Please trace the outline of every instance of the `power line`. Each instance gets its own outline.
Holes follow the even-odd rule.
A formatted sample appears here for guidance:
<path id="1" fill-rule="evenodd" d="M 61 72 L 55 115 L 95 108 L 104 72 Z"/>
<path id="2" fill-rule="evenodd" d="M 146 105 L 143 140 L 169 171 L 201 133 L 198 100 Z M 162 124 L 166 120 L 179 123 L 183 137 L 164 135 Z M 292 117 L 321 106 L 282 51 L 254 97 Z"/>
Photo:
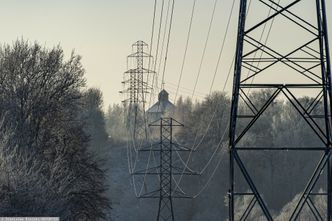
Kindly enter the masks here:
<path id="1" fill-rule="evenodd" d="M 194 15 L 196 3 L 196 0 L 194 0 L 193 3 L 189 25 L 189 27 L 187 35 L 185 49 L 182 62 L 179 78 L 178 82 L 178 86 L 176 92 L 174 100 L 175 103 L 177 98 L 178 92 L 182 77 L 185 63 L 186 59 L 187 52 L 190 38 L 192 26 Z"/>
<path id="2" fill-rule="evenodd" d="M 228 129 L 228 127 L 226 127 L 223 132 L 221 137 L 212 154 L 209 159 L 205 165 L 198 173 L 201 175 L 203 174 L 212 161 L 212 160 L 217 152 L 218 152 L 219 148 L 220 148 L 225 135 Z M 190 152 L 186 162 L 185 164 L 187 168 L 193 151 L 195 151 L 195 149 L 191 149 L 192 151 Z M 178 184 L 180 184 L 183 177 L 182 173 L 178 180 Z M 201 190 L 200 192 L 202 192 Z"/>
<path id="3" fill-rule="evenodd" d="M 143 170 L 139 171 L 133 173 L 133 175 L 159 175 L 159 187 L 155 190 L 140 195 L 140 198 L 159 198 L 159 207 L 158 211 L 157 220 L 169 220 L 174 221 L 174 217 L 173 204 L 172 205 L 173 198 L 188 198 L 185 193 L 174 179 L 174 175 L 178 175 L 181 168 L 174 165 L 173 156 L 173 151 L 189 151 L 189 149 L 185 148 L 173 141 L 173 133 L 174 127 L 181 127 L 185 126 L 172 118 L 160 118 L 160 119 L 149 124 L 149 126 L 154 127 L 158 127 L 160 132 L 160 140 L 156 144 L 159 148 L 155 149 L 155 151 L 158 151 L 160 159 L 159 161 L 159 165 L 152 167 L 148 167 Z M 173 192 L 173 181 L 174 181 L 176 188 L 181 191 Z M 197 174 L 187 170 L 186 175 L 197 175 Z M 141 151 L 145 151 L 144 149 Z M 151 155 L 151 149 L 150 152 Z"/>
<path id="4" fill-rule="evenodd" d="M 155 72 L 156 71 L 156 67 L 158 58 L 159 51 L 160 37 L 162 24 L 163 20 L 164 6 L 164 0 L 162 0 L 161 11 L 160 9 L 159 25 L 158 32 L 157 43 L 155 55 L 155 59 L 153 71 Z M 152 84 L 152 91 L 154 90 L 153 83 L 154 85 L 154 81 L 157 76 L 154 75 L 152 79 L 151 86 Z M 149 107 L 151 104 L 152 96 L 150 96 Z"/>
<path id="5" fill-rule="evenodd" d="M 203 175 L 204 172 L 212 161 L 212 160 L 220 147 L 222 147 L 222 141 L 227 131 L 228 127 L 226 127 L 221 138 L 214 151 L 205 165 L 199 173 Z M 221 162 L 222 158 L 220 158 L 217 163 L 217 164 L 213 170 L 213 171 L 208 180 L 201 190 L 195 195 L 194 194 L 193 198 L 197 198 L 209 185 L 217 170 Z M 234 7 L 235 0 L 233 2 L 230 15 L 230 16 L 228 20 L 226 31 L 222 45 L 221 50 L 218 57 L 218 61 L 217 63 L 216 70 L 218 70 L 219 64 L 225 41 L 225 40 L 230 22 L 230 18 L 231 18 Z M 207 129 L 199 143 L 196 145 L 194 144 L 192 149 L 195 150 L 198 148 L 204 139 L 211 125 L 216 113 L 217 108 L 215 108 L 215 110 L 211 119 L 208 125 Z M 229 68 L 225 83 L 224 84 L 223 89 L 222 91 L 226 90 L 225 89 L 230 76 L 231 71 L 235 60 L 235 55 L 232 60 L 232 62 Z M 185 166 L 189 168 L 188 165 L 191 155 L 189 154 L 187 161 L 188 162 L 183 162 Z M 215 75 L 211 85 L 209 94 L 211 94 L 211 91 L 215 77 Z M 182 179 L 182 175 L 180 177 L 177 184 L 180 185 Z M 196 135 L 195 140 L 195 142 L 197 137 Z M 250 9 L 250 5 L 249 3 L 249 7 Z"/>
<path id="6" fill-rule="evenodd" d="M 194 86 L 192 94 L 192 98 L 194 96 L 197 85 L 201 71 L 203 63 L 205 56 L 206 51 L 210 36 L 212 25 L 214 20 L 215 12 L 218 0 L 215 0 L 212 13 L 211 19 L 210 19 L 208 31 L 204 46 L 201 58 L 199 67 Z"/>
<path id="7" fill-rule="evenodd" d="M 154 35 L 155 19 L 156 15 L 157 1 L 157 0 L 154 1 L 154 5 L 152 24 L 152 28 L 151 32 L 150 45 L 149 54 L 152 54 L 153 41 Z M 149 57 L 148 65 L 148 69 L 150 70 L 151 60 Z M 147 82 L 149 82 L 149 76 L 150 78 L 149 74 L 151 73 L 148 73 Z M 127 64 L 127 68 L 128 70 L 128 66 Z"/>
<path id="8" fill-rule="evenodd" d="M 156 74 L 155 78 L 152 80 L 152 84 L 153 86 L 152 91 L 158 90 L 159 87 L 158 82 L 160 70 L 162 62 L 164 49 L 165 44 L 165 40 L 167 31 L 166 32 L 167 28 L 170 8 L 171 3 L 170 5 L 171 0 L 168 0 L 167 7 L 167 9 L 165 21 L 163 35 L 161 47 L 162 47 L 161 49 L 159 61 L 158 66 L 158 71 L 156 70 L 154 70 Z M 149 106 L 150 108 L 152 101 L 155 97 L 155 93 L 153 93 L 150 97 Z M 156 61 L 157 63 L 157 60 Z"/>
<path id="9" fill-rule="evenodd" d="M 211 118 L 206 129 L 205 128 L 205 132 L 198 143 L 196 144 L 195 145 L 197 138 L 197 134 L 195 137 L 193 146 L 194 150 L 198 149 L 199 145 L 200 146 L 208 132 L 211 126 L 217 112 L 217 108 L 216 108 L 213 113 Z M 235 55 L 229 68 L 225 83 L 224 84 L 222 92 L 224 92 L 226 89 L 227 83 L 229 80 L 230 74 L 231 74 L 235 59 Z"/>
<path id="10" fill-rule="evenodd" d="M 220 157 L 216 165 L 208 179 L 208 180 L 200 191 L 198 191 L 198 193 L 193 196 L 194 200 L 196 198 L 203 193 L 204 189 L 205 191 L 206 189 L 209 185 L 216 172 L 219 167 L 221 162 L 222 162 L 222 158 Z"/>
<path id="11" fill-rule="evenodd" d="M 194 143 L 192 147 L 193 150 L 196 150 L 199 146 L 206 135 L 212 123 L 214 118 L 217 111 L 217 107 L 214 111 L 209 123 L 201 140 L 198 145 L 195 145 L 197 139 L 197 135 L 195 136 Z M 224 92 L 230 76 L 234 62 L 235 58 L 235 55 L 234 57 L 228 71 L 226 79 L 223 86 L 222 92 Z M 229 23 L 233 14 L 234 8 L 235 0 L 233 0 L 233 2 L 229 16 L 228 20 L 228 24 Z M 221 59 L 221 56 L 218 56 L 218 59 L 215 70 L 215 74 L 218 72 L 220 59 Z M 210 87 L 209 95 L 212 93 L 211 89 L 213 86 L 215 79 L 214 77 Z M 223 48 L 224 47 L 221 47 L 219 55 L 222 54 Z M 227 37 L 227 33 L 224 37 L 224 39 Z M 226 30 L 228 30 L 227 27 Z M 228 33 L 228 31 L 225 32 Z M 225 42 L 224 40 L 222 41 Z"/>
<path id="12" fill-rule="evenodd" d="M 164 51 L 165 41 L 167 30 L 166 32 L 167 28 L 169 16 L 169 14 L 171 3 L 170 5 L 171 0 L 168 0 L 166 16 L 165 22 L 163 35 L 162 42 L 161 54 L 159 62 L 158 67 L 156 82 L 156 86 L 158 89 L 158 75 L 160 72 L 163 56 L 162 56 Z"/>
<path id="13" fill-rule="evenodd" d="M 214 83 L 216 75 L 218 71 L 222 55 L 222 54 L 224 50 L 224 46 L 226 41 L 226 37 L 227 37 L 230 24 L 231 18 L 233 13 L 235 2 L 235 0 L 233 0 L 233 1 L 230 12 L 227 23 L 226 29 L 222 43 L 220 51 L 218 57 L 217 62 L 214 73 L 212 81 L 209 92 L 209 94 L 211 93 Z"/>
<path id="14" fill-rule="evenodd" d="M 196 134 L 193 145 L 191 149 L 192 150 L 189 154 L 188 158 L 187 159 L 187 164 L 189 163 L 192 153 L 192 151 L 196 151 L 204 139 L 211 125 L 216 114 L 218 108 L 215 108 L 212 116 L 203 136 L 198 144 L 199 145 L 195 145 L 197 138 L 197 134 Z M 202 173 L 204 172 L 207 167 L 211 162 L 218 149 L 227 130 L 227 128 L 223 131 L 223 135 L 214 152 L 211 156 L 207 163 L 203 168 L 201 172 Z M 233 12 L 235 3 L 235 0 L 233 0 L 233 2 L 229 16 L 226 29 L 226 33 L 225 33 L 223 41 L 223 45 L 224 45 L 225 39 L 227 37 L 228 29 Z M 234 63 L 235 57 L 235 55 L 229 68 L 227 76 L 222 91 L 225 91 L 226 86 L 229 79 L 232 68 Z M 218 60 L 215 72 L 216 74 L 219 67 L 219 64 L 220 60 L 223 49 L 222 45 L 220 52 L 218 58 Z M 210 90 L 209 94 L 211 94 L 211 89 L 215 80 L 215 78 L 214 78 L 211 84 Z M 180 183 L 182 178 L 182 176 L 180 176 L 178 183 Z M 215 169 L 216 170 L 217 166 Z"/>
<path id="15" fill-rule="evenodd" d="M 132 140 L 133 144 L 134 145 L 129 144 L 130 141 L 127 142 L 127 155 L 129 171 L 130 175 L 135 169 L 137 164 L 138 158 L 138 153 L 136 150 L 136 143 Z M 157 7 L 157 0 L 154 1 L 153 14 L 151 32 L 150 45 L 149 54 L 153 53 L 152 52 L 154 35 L 155 23 Z M 142 192 L 145 182 L 146 174 L 143 179 L 143 184 L 138 194 L 137 190 L 134 176 L 132 176 L 132 181 L 136 197 L 138 197 Z M 148 61 L 147 84 L 149 81 L 150 75 L 151 57 L 150 55 Z M 132 157 L 131 146 L 133 146 L 135 151 L 136 151 L 134 163 L 132 161 Z M 146 128 L 146 123 L 145 108 L 143 108 L 144 116 L 144 125 Z M 148 167 L 150 162 L 151 153 L 150 152 L 148 162 L 146 166 Z M 142 142 L 140 142 L 138 149 L 140 149 Z M 153 77 L 155 77 L 155 71 L 153 71 Z M 127 70 L 128 68 L 128 58 L 127 60 Z M 145 100 L 144 94 L 143 96 L 143 100 Z M 133 139 L 132 138 L 130 135 L 130 139 Z M 153 86 L 152 89 L 153 91 Z M 150 99 L 151 101 L 151 96 Z"/>
<path id="16" fill-rule="evenodd" d="M 155 57 L 156 62 L 157 61 L 158 57 L 159 51 L 160 38 L 162 25 L 163 21 L 164 3 L 164 0 L 162 0 L 162 2 L 160 14 L 159 29 L 158 31 L 157 44 Z M 154 72 L 156 69 L 157 62 L 156 63 L 155 61 L 154 68 Z"/>
<path id="17" fill-rule="evenodd" d="M 225 40 L 228 34 L 228 31 L 231 19 L 233 14 L 235 2 L 235 0 L 233 0 L 233 1 L 228 19 L 225 33 L 221 49 L 220 50 L 214 76 L 210 89 L 209 94 L 211 94 L 211 92 L 215 79 L 216 73 L 218 72 L 220 60 L 221 60 L 221 55 L 223 51 L 224 47 Z M 215 108 L 215 109 L 212 116 L 210 120 L 203 136 L 200 140 L 200 141 L 196 146 L 196 142 L 198 135 L 196 134 L 193 145 L 191 149 L 196 151 L 201 144 L 209 130 L 217 111 L 217 108 Z M 230 66 L 222 91 L 224 92 L 226 88 L 227 83 L 229 79 L 230 75 L 234 62 L 234 58 Z M 209 27 L 213 26 L 212 25 L 213 19 L 214 16 L 212 15 L 215 13 L 215 9 L 217 1 L 218 0 L 216 0 L 214 5 L 212 14 Z M 190 152 L 188 159 L 189 162 L 191 155 L 191 153 Z M 203 52 L 205 53 L 205 49 Z M 204 56 L 201 57 L 204 58 Z M 210 32 L 210 27 L 209 30 Z M 207 39 L 209 38 L 208 36 Z M 193 93 L 194 95 L 194 90 Z"/>
<path id="18" fill-rule="evenodd" d="M 173 20 L 174 8 L 175 4 L 175 0 L 172 1 L 172 6 L 170 22 L 169 30 L 168 35 L 166 48 L 164 64 L 163 69 L 162 79 L 162 83 L 161 87 L 162 89 L 164 88 L 165 80 L 165 73 L 167 61 L 167 57 L 169 48 L 170 39 L 171 35 L 171 31 Z"/>

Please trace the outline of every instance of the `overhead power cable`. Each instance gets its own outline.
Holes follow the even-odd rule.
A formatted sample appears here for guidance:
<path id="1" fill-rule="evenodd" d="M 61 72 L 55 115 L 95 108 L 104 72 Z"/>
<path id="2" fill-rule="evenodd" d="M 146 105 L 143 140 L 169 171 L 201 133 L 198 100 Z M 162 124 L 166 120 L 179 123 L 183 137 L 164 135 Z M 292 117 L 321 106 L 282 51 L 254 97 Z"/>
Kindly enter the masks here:
<path id="1" fill-rule="evenodd" d="M 171 3 L 172 0 L 168 0 L 166 16 L 164 24 L 162 41 L 161 45 L 161 49 L 159 59 L 159 63 L 157 60 L 154 62 L 158 63 L 158 70 L 154 70 L 155 75 L 153 79 L 152 80 L 152 92 L 149 101 L 149 108 L 151 105 L 153 100 L 154 101 L 155 99 L 155 95 L 159 93 L 154 93 L 154 91 L 159 91 L 159 82 L 158 84 L 159 79 L 159 75 L 161 67 L 163 57 L 165 42 L 166 35 L 167 31 L 167 27 L 169 19 L 169 14 Z"/>
<path id="2" fill-rule="evenodd" d="M 228 35 L 228 31 L 230 22 L 233 15 L 235 0 L 233 0 L 233 1 L 228 19 L 224 37 L 222 43 L 218 57 L 216 66 L 213 79 L 211 83 L 209 94 L 210 96 L 212 92 L 212 88 L 215 80 L 215 76 L 219 69 L 220 59 L 221 61 L 221 55 L 223 52 L 224 48 L 224 44 Z M 191 149 L 193 150 L 197 150 L 197 149 L 205 137 L 211 125 L 216 114 L 218 108 L 215 108 L 215 109 L 210 120 L 203 136 L 198 145 L 196 145 L 197 136 L 199 136 L 196 134 L 193 145 Z M 235 58 L 235 55 L 234 57 L 228 71 L 227 76 L 222 89 L 222 92 L 224 92 L 226 88 L 231 73 Z"/>
<path id="3" fill-rule="evenodd" d="M 152 52 L 153 43 L 154 35 L 155 20 L 156 14 L 157 0 L 154 1 L 154 6 L 153 15 L 151 32 L 150 45 L 149 53 L 151 56 Z M 148 70 L 150 70 L 151 62 L 151 57 L 149 57 L 148 66 Z M 147 82 L 149 82 L 150 75 L 150 71 L 149 73 L 148 71 Z M 127 65 L 127 70 L 128 68 L 128 63 Z"/>
<path id="4" fill-rule="evenodd" d="M 226 29 L 221 46 L 218 57 L 217 62 L 214 73 L 210 88 L 209 93 L 210 94 L 211 94 L 217 72 L 218 72 L 221 59 L 223 53 L 226 40 L 226 36 L 227 37 L 230 24 L 230 23 L 232 16 L 234 10 L 235 0 L 233 0 L 231 8 L 229 17 L 228 18 Z"/>
<path id="5" fill-rule="evenodd" d="M 162 26 L 163 21 L 164 5 L 165 0 L 162 0 L 162 2 L 160 14 L 159 26 L 158 31 L 157 43 L 155 55 L 155 60 L 156 62 L 158 59 L 159 50 L 160 38 Z M 154 65 L 154 69 L 153 69 L 155 72 L 156 68 L 157 63 L 155 62 Z"/>
<path id="6" fill-rule="evenodd" d="M 211 30 L 215 15 L 216 8 L 218 0 L 215 0 L 211 17 L 209 24 L 209 26 L 206 39 L 205 42 L 202 54 L 199 67 L 198 72 L 196 76 L 196 78 L 192 94 L 191 98 L 192 97 L 193 99 L 197 85 L 201 72 L 202 67 L 206 52 L 207 47 L 210 37 Z M 225 39 L 228 31 L 228 27 L 226 30 L 226 31 L 224 39 Z"/>
<path id="7" fill-rule="evenodd" d="M 207 182 L 203 187 L 193 198 L 197 198 L 208 186 L 216 172 L 221 162 L 221 158 L 220 158 L 217 163 L 217 164 L 209 178 Z M 265 40 L 265 45 L 269 37 L 272 26 L 274 22 L 274 19 L 273 19 L 270 26 L 268 33 Z M 261 36 L 261 40 L 263 36 L 264 31 L 265 33 L 265 28 L 264 26 Z M 248 13 L 250 8 L 251 2 L 251 0 L 250 0 L 248 8 Z M 261 58 L 263 53 L 262 52 L 260 57 Z M 233 62 L 234 64 L 234 60 L 233 58 Z M 279 1 L 280 3 L 280 0 Z M 270 12 L 269 13 L 270 15 Z M 258 64 L 259 66 L 259 63 Z"/>
<path id="8" fill-rule="evenodd" d="M 228 34 L 229 25 L 233 14 L 235 2 L 235 0 L 233 0 L 233 1 L 228 19 L 225 34 L 223 39 L 221 48 L 219 54 L 215 70 L 215 73 L 211 85 L 209 94 L 211 94 L 212 88 L 215 80 L 215 76 L 219 68 L 219 64 L 221 59 L 221 54 L 223 53 L 224 47 L 225 42 Z M 191 149 L 192 149 L 187 159 L 186 163 L 187 167 L 191 157 L 193 151 L 197 150 L 201 143 L 204 139 L 211 125 L 216 114 L 218 108 L 215 108 L 213 115 L 207 127 L 203 136 L 198 145 L 196 145 L 197 133 L 196 135 L 194 143 Z M 201 171 L 201 173 L 203 173 L 211 162 L 216 153 L 217 153 L 220 146 L 223 138 L 227 130 L 227 128 L 224 129 L 223 135 L 215 150 L 206 164 Z M 222 91 L 224 92 L 231 73 L 235 58 L 235 55 L 230 66 L 228 72 L 226 79 L 224 83 L 223 89 Z M 214 171 L 208 182 L 212 179 L 212 177 L 214 174 L 220 163 L 220 161 L 214 170 Z M 180 185 L 182 179 L 182 175 L 181 175 L 178 180 L 178 184 Z M 207 184 L 202 188 L 204 189 L 209 185 Z M 202 189 L 198 195 L 202 192 L 204 191 Z"/>
<path id="9" fill-rule="evenodd" d="M 193 5 L 192 7 L 190 19 L 189 26 L 187 34 L 186 42 L 185 47 L 184 53 L 182 61 L 180 73 L 178 81 L 178 86 L 176 90 L 175 99 L 174 97 L 174 102 L 176 102 L 176 100 L 178 93 L 180 85 L 182 78 L 184 68 L 187 54 L 188 47 L 191 34 L 192 26 L 194 15 L 196 3 L 197 0 L 195 0 L 193 1 Z"/>
<path id="10" fill-rule="evenodd" d="M 136 144 L 131 136 L 129 134 L 129 139 L 130 139 L 127 143 L 127 149 L 128 169 L 130 174 L 131 174 L 135 171 L 138 160 L 138 152 L 137 150 L 141 148 L 142 142 L 140 142 L 139 147 L 136 147 Z M 154 3 L 153 10 L 152 23 L 151 32 L 150 45 L 149 54 L 152 54 L 154 36 L 155 24 L 156 15 L 157 7 L 157 0 L 155 0 Z M 143 183 L 139 191 L 137 191 L 136 183 L 135 180 L 135 176 L 132 176 L 132 182 L 136 198 L 137 197 L 139 197 L 142 193 L 145 184 L 147 173 L 145 173 L 143 179 Z M 150 150 L 149 156 L 147 164 L 144 168 L 148 168 L 150 164 L 150 160 L 152 151 Z M 149 57 L 148 62 L 148 69 L 149 71 L 150 70 L 151 62 L 151 57 Z M 144 120 L 145 126 L 146 128 L 147 124 L 145 113 L 144 114 Z M 149 82 L 150 74 L 150 72 L 148 71 L 147 78 L 147 82 Z M 135 156 L 133 156 L 133 154 L 131 150 L 132 145 L 135 151 Z M 128 143 L 130 142 L 134 143 L 131 145 Z M 135 157 L 134 162 L 133 161 L 133 157 Z M 153 77 L 155 77 L 155 74 L 153 74 Z M 159 38 L 158 40 L 158 45 L 159 43 Z M 128 65 L 128 60 L 127 62 L 127 67 Z M 152 89 L 153 91 L 153 86 Z M 151 100 L 151 95 L 150 98 Z"/>
<path id="11" fill-rule="evenodd" d="M 172 0 L 172 5 L 171 12 L 170 23 L 168 33 L 166 48 L 165 55 L 163 70 L 162 79 L 162 83 L 161 88 L 164 89 L 165 79 L 165 74 L 167 62 L 167 58 L 168 54 L 169 46 L 171 35 L 172 26 L 173 20 L 174 10 L 175 4 L 175 0 Z"/>
<path id="12" fill-rule="evenodd" d="M 171 0 L 168 0 L 166 16 L 164 27 L 161 50 L 159 63 L 158 64 L 158 70 L 155 70 L 157 74 L 156 77 L 155 85 L 158 90 L 159 85 L 158 81 L 158 77 L 161 69 L 161 67 L 163 56 L 165 44 L 166 35 L 167 31 L 167 27 L 169 18 L 169 13 L 171 4 Z"/>

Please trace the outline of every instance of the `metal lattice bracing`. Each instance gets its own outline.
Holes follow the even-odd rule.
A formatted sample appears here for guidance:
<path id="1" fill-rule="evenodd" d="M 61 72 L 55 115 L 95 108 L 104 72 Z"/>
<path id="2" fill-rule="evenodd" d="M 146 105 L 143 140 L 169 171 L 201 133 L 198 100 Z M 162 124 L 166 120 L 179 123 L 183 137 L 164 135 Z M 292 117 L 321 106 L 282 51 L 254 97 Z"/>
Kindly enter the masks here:
<path id="1" fill-rule="evenodd" d="M 229 220 L 234 221 L 236 217 L 246 221 L 255 205 L 259 207 L 266 220 L 272 221 L 273 217 L 270 209 L 258 187 L 259 186 L 247 165 L 248 158 L 244 158 L 245 153 L 257 151 L 284 151 L 288 153 L 295 151 L 310 151 L 321 155 L 316 167 L 311 170 L 311 175 L 304 187 L 288 220 L 297 220 L 306 205 L 311 211 L 315 220 L 332 220 L 331 209 L 332 200 L 331 189 L 331 130 L 331 73 L 325 0 L 251 0 L 249 5 L 248 0 L 240 0 L 240 7 L 236 53 L 234 73 L 229 141 L 230 149 L 230 168 L 229 173 L 230 177 L 229 198 Z M 309 129 L 317 138 L 319 145 L 315 146 L 266 146 L 262 145 L 250 146 L 245 142 L 245 138 L 269 108 L 273 108 L 273 103 L 280 98 L 288 102 L 297 113 Z M 236 198 L 244 195 L 252 197 L 247 203 L 246 208 L 240 216 L 235 216 L 237 209 L 235 205 Z M 269 90 L 268 96 L 259 105 L 250 97 L 250 92 L 257 92 Z M 324 196 L 327 202 L 324 211 L 317 209 L 312 197 L 317 195 Z M 241 177 L 248 187 L 249 191 L 243 191 L 235 181 L 237 177 Z M 324 180 L 322 184 L 324 192 L 319 193 L 315 192 L 318 181 L 324 174 Z M 304 103 L 300 98 L 306 95 L 315 97 L 308 103 Z M 268 15 L 263 17 L 259 10 L 267 9 Z M 270 29 L 266 38 L 262 37 L 265 29 Z M 247 107 L 239 110 L 240 103 Z M 314 15 L 314 19 L 306 15 Z"/>
<path id="2" fill-rule="evenodd" d="M 158 198 L 159 200 L 158 212 L 156 221 L 174 221 L 173 198 L 185 198 L 189 199 L 190 197 L 179 191 L 173 186 L 176 185 L 172 181 L 174 176 L 183 175 L 197 175 L 197 173 L 191 171 L 186 168 L 181 168 L 174 165 L 173 156 L 176 151 L 189 151 L 191 150 L 178 144 L 173 141 L 173 127 L 183 127 L 183 124 L 179 123 L 179 122 L 172 118 L 160 118 L 160 119 L 148 125 L 151 127 L 158 127 L 160 132 L 160 138 L 159 142 L 153 145 L 149 148 L 143 148 L 139 151 L 145 151 L 149 152 L 151 151 L 158 152 L 159 156 L 159 161 L 158 165 L 140 171 L 136 171 L 133 175 L 154 175 L 159 177 L 159 185 L 157 189 L 153 191 L 146 193 L 142 194 L 141 198 Z"/>
<path id="3" fill-rule="evenodd" d="M 160 152 L 161 150 L 160 159 L 160 166 L 159 170 L 160 174 L 160 186 L 159 184 L 160 191 L 160 195 L 158 213 L 158 221 L 169 220 L 174 220 L 174 214 L 172 200 L 172 135 L 173 119 L 171 118 L 161 119 L 160 122 L 161 133 L 160 134 Z"/>
<path id="4" fill-rule="evenodd" d="M 135 146 L 137 140 L 145 139 L 147 135 L 145 120 L 145 105 L 150 88 L 148 82 L 149 74 L 154 74 L 154 72 L 150 70 L 148 66 L 153 62 L 150 54 L 146 53 L 148 46 L 145 42 L 141 41 L 136 41 L 132 46 L 134 53 L 127 57 L 127 63 L 131 66 L 124 74 L 124 80 L 123 82 L 125 89 L 120 92 L 127 95 L 127 99 L 123 101 L 127 110 L 127 117 L 126 122 L 131 138 L 134 141 L 132 142 Z"/>

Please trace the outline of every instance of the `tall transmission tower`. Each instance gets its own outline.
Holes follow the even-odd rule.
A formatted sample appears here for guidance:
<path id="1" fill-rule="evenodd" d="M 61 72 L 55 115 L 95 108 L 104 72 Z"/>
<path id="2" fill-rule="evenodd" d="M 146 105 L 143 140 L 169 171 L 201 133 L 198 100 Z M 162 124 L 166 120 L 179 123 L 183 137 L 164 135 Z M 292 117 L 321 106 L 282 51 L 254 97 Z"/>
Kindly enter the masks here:
<path id="1" fill-rule="evenodd" d="M 249 5 L 247 0 L 240 0 L 240 6 L 232 98 L 231 117 L 229 133 L 230 159 L 229 174 L 230 178 L 229 189 L 229 221 L 235 221 L 235 211 L 239 211 L 235 203 L 236 198 L 244 195 L 252 198 L 247 204 L 240 220 L 247 220 L 248 216 L 256 204 L 261 209 L 263 216 L 269 221 L 273 220 L 271 212 L 259 188 L 259 184 L 248 167 L 249 157 L 243 158 L 244 154 L 251 152 L 285 151 L 284 154 L 290 154 L 296 151 L 303 153 L 308 150 L 320 156 L 319 160 L 311 162 L 317 162 L 317 166 L 310 171 L 311 175 L 303 189 L 288 220 L 298 220 L 305 207 L 309 208 L 314 220 L 332 220 L 332 200 L 331 149 L 332 145 L 331 138 L 331 111 L 332 107 L 331 72 L 330 56 L 329 49 L 325 0 L 294 0 L 284 1 L 268 0 L 257 0 L 251 1 L 250 8 L 254 13 L 248 9 Z M 319 141 L 320 145 L 295 147 L 290 144 L 286 146 L 248 146 L 244 140 L 245 136 L 254 128 L 260 118 L 273 104 L 280 97 L 287 100 L 303 121 Z M 264 90 L 272 91 L 260 106 L 252 98 L 248 93 L 252 91 L 260 92 Z M 260 32 L 275 23 L 279 26 L 277 35 L 272 34 L 269 40 L 262 38 Z M 312 197 L 325 197 L 327 204 L 323 211 L 318 209 Z M 316 96 L 311 102 L 306 104 L 300 98 L 305 93 Z M 235 181 L 240 176 L 248 187 L 249 192 L 245 192 Z M 270 12 L 267 17 L 259 18 L 262 8 Z M 318 183 L 323 186 L 323 193 L 317 192 Z M 247 106 L 245 110 L 239 109 L 240 103 Z M 308 16 L 314 14 L 314 19 Z M 308 12 L 311 8 L 313 13 Z"/>
<path id="2" fill-rule="evenodd" d="M 158 198 L 159 200 L 158 212 L 156 221 L 174 221 L 173 198 L 192 198 L 177 190 L 173 181 L 173 177 L 177 175 L 197 175 L 197 173 L 193 172 L 187 168 L 182 168 L 175 165 L 173 160 L 175 151 L 189 151 L 191 150 L 180 145 L 173 141 L 173 131 L 174 127 L 181 127 L 185 126 L 172 118 L 160 118 L 160 119 L 148 125 L 151 127 L 158 127 L 160 134 L 160 138 L 159 142 L 149 148 L 143 148 L 139 151 L 155 151 L 159 153 L 159 165 L 143 170 L 135 172 L 134 175 L 155 175 L 159 176 L 159 187 L 155 190 L 144 194 L 139 198 Z"/>
<path id="3" fill-rule="evenodd" d="M 149 70 L 147 66 L 149 66 L 153 59 L 150 54 L 146 53 L 148 46 L 145 42 L 141 41 L 136 41 L 132 46 L 133 53 L 127 57 L 127 65 L 128 70 L 124 74 L 124 80 L 123 82 L 125 90 L 119 92 L 127 95 L 127 100 L 126 98 L 123 102 L 127 110 L 127 117 L 126 121 L 127 127 L 129 131 L 130 137 L 133 141 L 132 143 L 135 145 L 137 140 L 143 139 L 147 139 L 147 133 L 145 119 L 145 106 L 147 95 L 151 89 L 148 83 L 149 74 L 154 74 L 154 71 Z"/>

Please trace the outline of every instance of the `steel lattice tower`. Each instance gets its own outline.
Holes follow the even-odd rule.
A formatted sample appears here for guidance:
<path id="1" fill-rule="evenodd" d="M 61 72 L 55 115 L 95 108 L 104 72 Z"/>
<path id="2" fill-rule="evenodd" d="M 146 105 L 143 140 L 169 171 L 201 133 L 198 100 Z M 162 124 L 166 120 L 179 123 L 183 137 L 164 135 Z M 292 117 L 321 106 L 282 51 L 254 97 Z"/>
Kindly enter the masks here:
<path id="1" fill-rule="evenodd" d="M 160 133 L 160 141 L 154 145 L 149 148 L 143 148 L 139 151 L 155 151 L 159 153 L 159 165 L 149 168 L 146 170 L 137 171 L 132 175 L 155 175 L 159 176 L 159 187 L 155 190 L 144 194 L 139 198 L 158 198 L 159 200 L 158 212 L 156 221 L 174 221 L 173 198 L 185 198 L 189 199 L 190 197 L 185 195 L 181 192 L 176 190 L 174 187 L 173 176 L 180 175 L 197 175 L 197 173 L 190 171 L 186 168 L 181 168 L 174 165 L 173 159 L 173 155 L 175 151 L 189 151 L 191 150 L 178 144 L 173 141 L 173 131 L 174 127 L 181 127 L 185 126 L 172 118 L 160 118 L 160 119 L 148 125 L 151 127 L 159 127 Z"/>
<path id="2" fill-rule="evenodd" d="M 125 88 L 124 90 L 120 92 L 128 95 L 127 99 L 123 101 L 127 109 L 127 116 L 126 123 L 132 140 L 135 146 L 137 140 L 147 138 L 147 135 L 145 119 L 145 106 L 147 94 L 148 94 L 150 89 L 148 82 L 149 74 L 154 74 L 154 71 L 149 70 L 147 66 L 152 62 L 152 56 L 144 51 L 147 51 L 148 46 L 145 42 L 141 41 L 136 41 L 132 46 L 134 53 L 127 57 L 127 63 L 134 63 L 132 68 L 129 68 L 124 74 L 124 79 L 123 83 Z"/>
<path id="3" fill-rule="evenodd" d="M 248 12 L 249 5 L 247 0 L 241 0 L 240 5 L 236 54 L 235 60 L 229 140 L 230 163 L 229 172 L 230 179 L 229 194 L 229 221 L 235 221 L 235 198 L 246 195 L 252 197 L 240 220 L 247 220 L 248 216 L 255 204 L 259 206 L 265 218 L 270 221 L 274 220 L 270 210 L 262 195 L 241 154 L 256 151 L 288 151 L 287 154 L 293 151 L 311 151 L 315 153 L 320 153 L 320 158 L 315 169 L 311 170 L 312 175 L 304 188 L 288 220 L 297 220 L 305 205 L 309 207 L 316 220 L 323 220 L 323 216 L 332 221 L 331 206 L 332 202 L 331 157 L 331 111 L 332 107 L 331 72 L 325 0 L 292 0 L 284 1 L 282 6 L 278 0 L 252 0 L 250 4 L 255 4 L 270 11 L 269 16 L 255 20 L 252 13 Z M 249 147 L 242 141 L 260 118 L 280 95 L 286 99 L 320 141 L 321 145 L 317 147 L 265 146 Z M 283 20 L 278 25 L 279 36 L 272 39 L 280 44 L 273 44 L 263 40 L 257 32 L 267 25 L 271 25 L 279 19 Z M 248 93 L 252 91 L 268 90 L 273 91 L 262 105 L 257 106 Z M 319 194 L 327 198 L 326 208 L 323 215 L 316 207 L 311 197 Z M 317 96 L 308 104 L 304 104 L 298 95 L 311 90 L 317 92 Z M 308 19 L 302 12 L 309 9 L 301 10 L 302 3 L 315 5 L 311 8 L 315 16 L 315 21 Z M 237 176 L 241 177 L 249 188 L 249 192 L 241 191 L 235 180 Z M 324 193 L 318 193 L 314 191 L 319 179 L 324 179 Z M 256 81 L 261 75 L 273 73 L 275 77 L 271 83 L 263 77 Z M 243 114 L 239 108 L 240 101 L 246 105 L 248 112 Z M 294 42 L 285 49 L 284 45 L 288 44 L 287 40 Z M 313 109 L 321 107 L 319 112 Z M 288 25 L 295 28 L 289 30 Z M 280 76 L 287 73 L 286 78 Z M 292 82 L 285 81 L 292 78 Z M 255 10 L 252 5 L 250 10 Z M 258 15 L 259 11 L 253 11 Z M 255 56 L 258 52 L 261 56 Z"/>

